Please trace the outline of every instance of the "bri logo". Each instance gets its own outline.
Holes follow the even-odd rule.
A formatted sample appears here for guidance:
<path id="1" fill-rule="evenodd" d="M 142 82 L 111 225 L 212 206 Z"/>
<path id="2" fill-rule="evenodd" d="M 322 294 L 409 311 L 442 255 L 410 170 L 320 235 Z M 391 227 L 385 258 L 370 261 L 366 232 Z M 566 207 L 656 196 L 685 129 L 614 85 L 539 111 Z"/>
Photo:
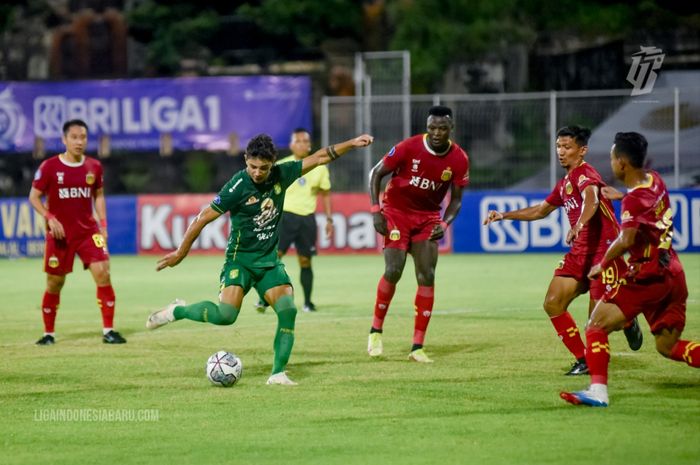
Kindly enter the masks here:
<path id="1" fill-rule="evenodd" d="M 25 118 L 20 105 L 15 102 L 10 87 L 0 92 L 0 150 L 8 150 L 14 147 L 16 143 L 15 141 L 21 137 L 24 133 L 25 125 Z"/>

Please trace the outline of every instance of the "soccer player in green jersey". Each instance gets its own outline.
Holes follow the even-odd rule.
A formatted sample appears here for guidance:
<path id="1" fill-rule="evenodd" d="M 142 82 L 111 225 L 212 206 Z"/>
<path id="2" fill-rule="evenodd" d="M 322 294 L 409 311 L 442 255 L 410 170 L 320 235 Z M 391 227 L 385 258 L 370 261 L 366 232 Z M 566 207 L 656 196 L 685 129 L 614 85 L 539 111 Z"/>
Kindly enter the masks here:
<path id="1" fill-rule="evenodd" d="M 189 305 L 179 299 L 149 316 L 146 325 L 147 329 L 155 329 L 171 322 L 184 319 L 221 325 L 230 325 L 236 322 L 244 295 L 253 287 L 271 304 L 278 317 L 278 324 L 273 346 L 274 350 L 273 368 L 266 384 L 294 385 L 285 372 L 294 342 L 294 329 L 297 310 L 295 306 L 291 281 L 277 254 L 279 223 L 287 187 L 300 177 L 318 166 L 327 164 L 354 148 L 369 146 L 374 138 L 366 134 L 319 150 L 304 159 L 275 166 L 277 151 L 269 136 L 262 134 L 251 139 L 245 151 L 246 168 L 237 173 L 223 187 L 209 206 L 205 207 L 188 227 L 181 243 L 176 250 L 167 254 L 157 262 L 157 271 L 178 265 L 187 255 L 192 245 L 205 226 L 227 212 L 231 214 L 231 229 L 220 279 L 219 303 L 204 301 Z"/>

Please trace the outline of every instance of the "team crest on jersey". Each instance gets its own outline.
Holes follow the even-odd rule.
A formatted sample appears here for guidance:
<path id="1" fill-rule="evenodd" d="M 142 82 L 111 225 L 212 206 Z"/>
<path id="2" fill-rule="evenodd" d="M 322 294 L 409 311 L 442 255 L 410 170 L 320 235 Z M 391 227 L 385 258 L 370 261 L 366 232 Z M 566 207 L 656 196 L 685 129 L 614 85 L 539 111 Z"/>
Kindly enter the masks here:
<path id="1" fill-rule="evenodd" d="M 229 279 L 236 279 L 239 275 L 239 270 L 237 269 L 232 269 L 229 273 Z"/>
<path id="2" fill-rule="evenodd" d="M 422 160 L 418 159 L 412 159 L 412 172 L 417 172 L 419 167 L 420 161 Z"/>
<path id="3" fill-rule="evenodd" d="M 281 193 L 282 189 L 280 184 L 278 183 L 277 182 L 274 186 L 274 191 L 276 195 L 279 195 Z"/>
<path id="4" fill-rule="evenodd" d="M 255 197 L 256 196 L 252 196 L 247 200 L 245 205 L 251 205 L 259 201 L 260 200 Z"/>
<path id="5" fill-rule="evenodd" d="M 86 182 L 89 186 L 90 185 L 94 184 L 95 180 L 95 177 L 94 173 L 90 172 L 86 174 Z"/>
<path id="6" fill-rule="evenodd" d="M 451 167 L 446 167 L 448 168 L 444 170 L 441 175 L 441 180 L 444 181 L 448 181 L 452 178 L 452 174 Z"/>
<path id="7" fill-rule="evenodd" d="M 252 219 L 258 227 L 263 227 L 268 224 L 278 216 L 278 209 L 271 198 L 266 198 L 261 202 L 260 206 L 261 212 Z"/>
<path id="8" fill-rule="evenodd" d="M 567 195 L 571 195 L 573 191 L 573 187 L 571 183 L 567 180 L 565 187 L 565 191 Z"/>
<path id="9" fill-rule="evenodd" d="M 397 229 L 394 229 L 390 231 L 389 238 L 390 240 L 395 241 L 399 240 L 401 236 L 400 233 L 401 232 Z"/>
<path id="10" fill-rule="evenodd" d="M 57 183 L 59 184 L 63 184 L 64 182 L 64 172 L 56 172 L 57 178 Z"/>
<path id="11" fill-rule="evenodd" d="M 57 268 L 59 265 L 59 260 L 56 256 L 52 255 L 49 259 L 48 262 L 48 266 L 51 268 Z"/>
<path id="12" fill-rule="evenodd" d="M 581 174 L 578 179 L 578 184 L 579 186 L 584 182 L 588 180 L 588 178 L 583 174 Z"/>

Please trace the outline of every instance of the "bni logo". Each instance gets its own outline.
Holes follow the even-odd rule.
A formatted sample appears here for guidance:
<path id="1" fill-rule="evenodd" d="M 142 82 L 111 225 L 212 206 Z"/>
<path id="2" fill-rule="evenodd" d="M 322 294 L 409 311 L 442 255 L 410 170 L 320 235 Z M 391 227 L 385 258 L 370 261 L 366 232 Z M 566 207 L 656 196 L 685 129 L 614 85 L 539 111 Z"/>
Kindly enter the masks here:
<path id="1" fill-rule="evenodd" d="M 632 55 L 632 63 L 626 80 L 634 86 L 631 95 L 636 96 L 651 93 L 657 76 L 656 70 L 660 68 L 663 62 L 665 55 L 662 50 L 655 47 L 648 47 L 640 46 L 640 51 Z"/>

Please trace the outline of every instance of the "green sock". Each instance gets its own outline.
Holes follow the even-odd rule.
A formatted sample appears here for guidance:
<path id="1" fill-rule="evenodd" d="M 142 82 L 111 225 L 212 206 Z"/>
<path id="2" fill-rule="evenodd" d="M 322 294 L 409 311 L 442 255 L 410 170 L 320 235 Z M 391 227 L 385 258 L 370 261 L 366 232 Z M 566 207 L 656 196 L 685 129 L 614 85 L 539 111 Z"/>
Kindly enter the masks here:
<path id="1" fill-rule="evenodd" d="M 278 299 L 273 307 L 278 317 L 278 324 L 274 341 L 274 358 L 272 375 L 283 371 L 288 363 L 294 342 L 294 333 L 295 321 L 297 310 L 292 296 L 284 295 Z"/>
<path id="2" fill-rule="evenodd" d="M 208 322 L 217 325 L 232 325 L 236 320 L 240 310 L 231 305 L 221 302 L 217 305 L 210 301 L 204 301 L 185 306 L 175 306 L 174 313 L 175 320 L 187 319 L 200 322 Z"/>

